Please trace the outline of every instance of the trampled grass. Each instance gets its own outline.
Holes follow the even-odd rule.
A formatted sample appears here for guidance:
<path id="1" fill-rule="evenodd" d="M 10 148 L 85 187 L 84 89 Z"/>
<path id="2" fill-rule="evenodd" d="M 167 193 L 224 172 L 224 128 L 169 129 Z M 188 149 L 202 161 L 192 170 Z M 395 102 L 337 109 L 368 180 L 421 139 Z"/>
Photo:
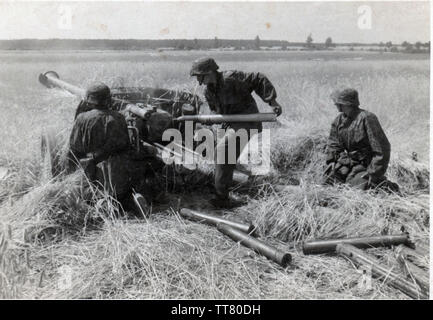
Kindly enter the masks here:
<path id="1" fill-rule="evenodd" d="M 350 237 L 400 233 L 403 226 L 417 242 L 429 243 L 429 61 L 401 55 L 370 56 L 361 52 L 347 55 L 315 53 L 285 53 L 274 58 L 273 53 L 212 53 L 222 68 L 264 72 L 276 86 L 279 101 L 284 107 L 280 125 L 266 124 L 272 131 L 272 176 L 258 181 L 246 194 L 250 204 L 228 213 L 229 217 L 255 223 L 262 239 L 293 254 L 293 266 L 284 269 L 223 236 L 215 228 L 183 220 L 177 213 L 178 205 L 209 210 L 206 203 L 211 189 L 171 194 L 170 204 L 156 209 L 150 219 L 114 218 L 116 204 L 107 208 L 90 206 L 81 199 L 94 196 L 91 190 L 81 190 L 82 179 L 76 174 L 60 180 L 47 180 L 43 174 L 44 169 L 40 156 L 40 136 L 43 130 L 54 127 L 66 140 L 73 121 L 73 115 L 78 99 L 67 93 L 42 87 L 36 80 L 40 72 L 55 70 L 66 80 L 83 87 L 97 79 L 113 86 L 157 86 L 202 92 L 188 74 L 190 64 L 196 57 L 210 53 L 102 53 L 1 53 L 0 72 L 0 101 L 2 137 L 0 144 L 0 166 L 8 170 L 0 180 L 0 298 L 169 298 L 300 299 L 406 299 L 405 294 L 374 279 L 369 287 L 360 286 L 362 274 L 343 258 L 333 255 L 304 256 L 298 251 L 299 244 L 307 239 Z M 329 98 L 332 89 L 342 85 L 349 85 L 359 90 L 362 107 L 377 114 L 392 145 L 392 156 L 388 177 L 401 185 L 402 195 L 367 192 L 363 193 L 344 187 L 325 187 L 320 185 L 320 174 L 324 167 L 323 149 L 331 122 L 337 113 Z M 375 249 L 370 252 L 386 263 L 397 266 L 393 249 Z M 32 231 L 55 230 L 54 239 L 47 233 L 45 241 L 32 241 Z M 298 185 L 285 191 L 276 191 L 276 184 Z M 268 107 L 260 102 L 261 111 L 268 111 Z M 365 59 L 350 60 L 355 55 Z M 428 268 L 428 256 L 423 267 Z"/>

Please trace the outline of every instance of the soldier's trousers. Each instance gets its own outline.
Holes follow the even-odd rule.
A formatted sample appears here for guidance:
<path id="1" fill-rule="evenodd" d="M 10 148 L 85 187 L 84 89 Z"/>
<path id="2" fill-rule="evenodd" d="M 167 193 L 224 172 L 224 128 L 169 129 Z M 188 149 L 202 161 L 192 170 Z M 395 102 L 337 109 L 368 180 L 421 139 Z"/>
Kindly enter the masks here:
<path id="1" fill-rule="evenodd" d="M 241 128 L 228 128 L 225 135 L 218 143 L 215 149 L 215 188 L 217 197 L 222 198 L 227 198 L 229 194 L 229 189 L 233 182 L 233 173 L 236 167 L 236 163 L 242 151 L 253 135 L 250 129 L 256 129 L 258 133 L 262 129 L 256 126 L 258 125 L 246 125 Z"/>
<path id="2" fill-rule="evenodd" d="M 325 171 L 324 184 L 347 183 L 353 187 L 363 190 L 366 190 L 368 185 L 369 180 L 362 177 L 367 173 L 367 169 L 361 165 L 357 165 L 352 168 L 347 167 L 349 166 L 340 166 L 338 169 L 330 170 L 326 172 Z"/>
<path id="3" fill-rule="evenodd" d="M 344 166 L 332 172 L 325 173 L 325 179 L 324 183 L 326 184 L 345 183 L 356 189 L 364 190 L 380 188 L 394 192 L 399 192 L 399 187 L 397 184 L 390 181 L 384 176 L 376 179 L 376 181 L 370 181 L 368 177 L 364 177 L 367 175 L 367 168 L 361 165 L 357 165 L 352 168 L 349 168 Z"/>
<path id="4" fill-rule="evenodd" d="M 110 195 L 115 197 L 120 201 L 130 196 L 132 188 L 138 192 L 141 193 L 150 200 L 154 194 L 152 193 L 161 191 L 157 184 L 151 186 L 154 176 L 153 170 L 150 170 L 149 165 L 149 161 L 143 160 L 134 160 L 127 154 L 120 154 L 111 156 L 97 165 L 96 174 L 92 182 L 98 185 Z"/>

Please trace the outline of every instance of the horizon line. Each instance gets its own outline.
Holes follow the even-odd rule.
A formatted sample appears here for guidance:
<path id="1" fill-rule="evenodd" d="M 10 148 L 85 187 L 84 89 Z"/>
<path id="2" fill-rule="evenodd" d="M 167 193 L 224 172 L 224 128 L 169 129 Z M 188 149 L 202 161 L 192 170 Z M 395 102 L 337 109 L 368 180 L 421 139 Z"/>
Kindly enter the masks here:
<path id="1" fill-rule="evenodd" d="M 114 39 L 108 38 L 20 38 L 4 39 L 0 39 L 0 41 L 8 41 L 31 40 L 67 40 L 80 41 L 84 40 L 89 41 L 117 41 L 122 40 L 145 41 L 174 41 L 185 40 L 189 41 L 200 40 L 214 40 L 216 38 L 220 41 L 254 41 L 254 38 L 221 38 L 213 37 L 215 38 L 175 38 L 165 39 L 161 38 L 157 39 L 141 38 L 118 38 Z M 390 42 L 394 45 L 400 44 L 404 42 L 412 43 L 410 41 L 406 40 L 400 43 L 394 43 L 391 41 L 369 42 L 331 42 L 334 44 L 353 44 L 368 45 L 384 43 Z M 305 43 L 305 41 L 292 41 L 276 39 L 264 39 L 260 38 L 260 41 L 276 41 L 297 44 Z M 422 43 L 426 43 L 431 42 L 429 38 L 428 41 L 416 41 L 412 40 L 413 43 L 419 42 Z M 325 43 L 326 39 L 322 42 L 313 42 L 313 44 Z"/>

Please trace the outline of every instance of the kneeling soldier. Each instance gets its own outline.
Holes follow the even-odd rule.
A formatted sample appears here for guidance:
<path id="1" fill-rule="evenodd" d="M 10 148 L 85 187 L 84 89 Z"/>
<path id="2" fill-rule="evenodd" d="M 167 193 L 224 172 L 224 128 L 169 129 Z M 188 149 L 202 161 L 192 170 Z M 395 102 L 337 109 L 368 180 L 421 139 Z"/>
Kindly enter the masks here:
<path id="1" fill-rule="evenodd" d="M 340 113 L 332 124 L 327 149 L 327 159 L 326 163 L 329 165 L 325 173 L 325 183 L 336 183 L 334 182 L 346 183 L 357 188 L 364 190 L 370 188 L 385 187 L 393 191 L 398 191 L 398 185 L 387 180 L 385 174 L 389 164 L 391 148 L 390 144 L 375 114 L 359 108 L 358 92 L 354 89 L 346 88 L 347 89 L 334 91 L 331 97 Z"/>
<path id="2" fill-rule="evenodd" d="M 127 171 L 121 159 L 130 146 L 127 125 L 123 116 L 116 111 L 108 110 L 111 103 L 111 96 L 110 89 L 104 83 L 93 83 L 86 91 L 85 102 L 88 110 L 80 112 L 76 117 L 75 122 L 70 137 L 70 153 L 76 164 L 81 164 L 87 177 L 92 182 L 98 182 L 112 195 L 116 196 L 119 200 L 124 198 L 127 194 L 130 186 Z"/>
<path id="3" fill-rule="evenodd" d="M 85 100 L 88 110 L 82 112 L 77 115 L 70 137 L 70 157 L 73 165 L 82 167 L 89 181 L 99 184 L 107 192 L 125 204 L 129 203 L 132 188 L 139 189 L 146 180 L 146 163 L 135 158 L 130 144 L 126 119 L 119 112 L 109 109 L 111 102 L 110 88 L 102 83 L 96 83 L 87 88 Z"/>

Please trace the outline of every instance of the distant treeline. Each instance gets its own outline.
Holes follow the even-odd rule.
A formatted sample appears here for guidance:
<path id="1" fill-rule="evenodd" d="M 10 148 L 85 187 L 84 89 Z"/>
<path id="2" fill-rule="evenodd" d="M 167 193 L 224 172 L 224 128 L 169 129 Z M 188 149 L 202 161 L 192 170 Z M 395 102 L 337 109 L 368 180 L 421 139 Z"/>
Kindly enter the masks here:
<path id="1" fill-rule="evenodd" d="M 230 48 L 233 50 L 259 50 L 263 48 L 274 48 L 278 50 L 291 50 L 290 47 L 297 48 L 303 48 L 303 50 L 328 50 L 337 47 L 348 47 L 352 50 L 357 47 L 371 47 L 366 50 L 377 51 L 403 52 L 414 53 L 430 52 L 430 42 L 424 43 L 419 42 L 412 44 L 405 41 L 400 45 L 395 45 L 390 42 L 376 44 L 354 43 L 334 43 L 329 36 L 324 43 L 314 43 L 310 34 L 306 42 L 290 42 L 282 40 L 262 40 L 257 35 L 255 39 L 244 40 L 220 39 L 216 37 L 212 39 L 177 39 L 155 40 L 121 39 L 33 39 L 0 40 L 0 50 L 146 50 L 169 49 L 185 50 L 204 49 Z"/>
<path id="2" fill-rule="evenodd" d="M 226 47 L 253 49 L 257 46 L 255 40 L 228 40 L 214 38 L 216 39 L 195 39 L 191 40 L 187 39 L 151 40 L 123 39 L 119 40 L 103 39 L 32 39 L 6 40 L 0 40 L 0 49 L 7 50 L 42 50 L 46 49 L 53 50 L 95 50 L 99 49 L 104 50 L 139 50 L 148 49 L 173 48 L 182 50 L 187 49 L 206 49 Z M 269 47 L 278 46 L 302 46 L 304 43 L 289 43 L 288 41 L 270 40 L 260 40 L 260 46 L 265 46 Z"/>

